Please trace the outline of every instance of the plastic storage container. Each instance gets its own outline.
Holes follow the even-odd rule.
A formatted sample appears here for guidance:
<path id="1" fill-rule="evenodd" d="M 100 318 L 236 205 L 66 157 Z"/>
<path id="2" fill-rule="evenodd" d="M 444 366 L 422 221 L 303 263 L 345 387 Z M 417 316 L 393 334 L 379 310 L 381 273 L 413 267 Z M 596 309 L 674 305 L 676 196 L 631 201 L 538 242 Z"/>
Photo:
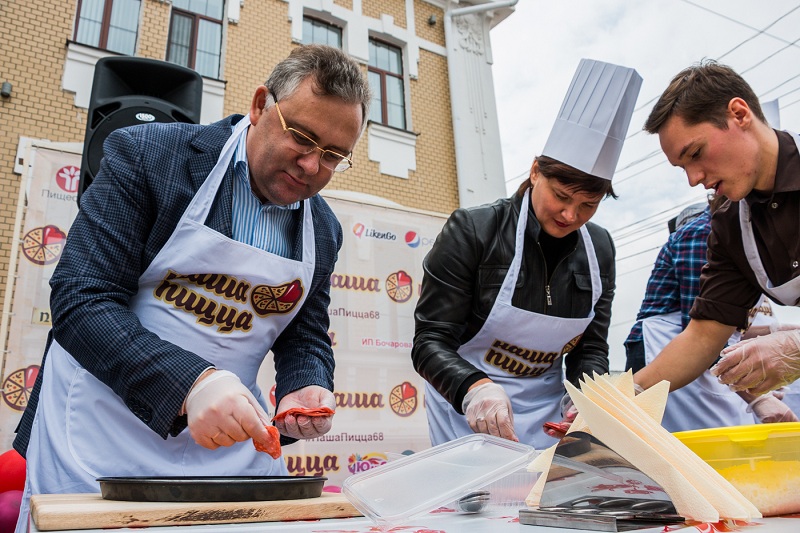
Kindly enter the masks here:
<path id="1" fill-rule="evenodd" d="M 394 460 L 378 467 L 345 479 L 341 491 L 360 512 L 380 525 L 399 525 L 409 519 L 431 511 L 516 472 L 527 465 L 539 452 L 529 446 L 489 435 L 474 434 Z"/>
<path id="2" fill-rule="evenodd" d="M 489 493 L 487 501 L 483 509 L 490 510 L 517 509 L 521 507 L 526 507 L 525 501 L 541 473 L 537 472 L 529 472 L 526 464 L 522 467 L 479 489 Z M 392 452 L 384 452 L 390 462 L 403 458 L 411 454 L 403 454 Z M 459 506 L 455 500 L 442 505 L 442 507 L 458 510 Z"/>
<path id="3" fill-rule="evenodd" d="M 800 512 L 800 423 L 777 423 L 715 428 L 674 433 L 676 437 L 729 481 L 766 516 L 772 516 Z"/>
<path id="4" fill-rule="evenodd" d="M 526 507 L 525 499 L 529 496 L 531 490 L 541 473 L 527 471 L 527 463 L 524 467 L 504 476 L 496 481 L 482 488 L 489 493 L 489 499 L 487 509 L 491 510 L 506 509 L 513 511 Z"/>

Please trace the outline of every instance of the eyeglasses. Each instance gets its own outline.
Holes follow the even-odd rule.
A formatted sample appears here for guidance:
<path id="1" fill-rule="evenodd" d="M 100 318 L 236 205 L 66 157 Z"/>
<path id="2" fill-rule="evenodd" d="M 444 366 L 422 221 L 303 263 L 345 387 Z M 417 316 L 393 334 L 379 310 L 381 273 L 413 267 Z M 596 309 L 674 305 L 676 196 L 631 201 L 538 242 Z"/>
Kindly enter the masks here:
<path id="1" fill-rule="evenodd" d="M 352 160 L 348 157 L 336 152 L 322 148 L 312 139 L 303 133 L 291 127 L 287 127 L 286 123 L 278 105 L 277 100 L 273 95 L 275 105 L 284 133 L 290 133 L 288 146 L 293 150 L 301 154 L 306 155 L 316 150 L 321 151 L 320 164 L 326 168 L 338 172 L 343 172 L 352 167 Z"/>

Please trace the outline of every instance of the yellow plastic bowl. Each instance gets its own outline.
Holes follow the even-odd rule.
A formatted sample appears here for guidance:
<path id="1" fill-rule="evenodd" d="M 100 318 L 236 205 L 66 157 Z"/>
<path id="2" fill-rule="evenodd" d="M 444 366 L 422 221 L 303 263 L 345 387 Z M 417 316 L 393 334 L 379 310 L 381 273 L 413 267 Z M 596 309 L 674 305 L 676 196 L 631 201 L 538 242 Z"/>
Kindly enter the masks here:
<path id="1" fill-rule="evenodd" d="M 677 438 L 730 482 L 767 517 L 800 512 L 800 423 L 776 423 L 714 428 L 673 433 Z"/>

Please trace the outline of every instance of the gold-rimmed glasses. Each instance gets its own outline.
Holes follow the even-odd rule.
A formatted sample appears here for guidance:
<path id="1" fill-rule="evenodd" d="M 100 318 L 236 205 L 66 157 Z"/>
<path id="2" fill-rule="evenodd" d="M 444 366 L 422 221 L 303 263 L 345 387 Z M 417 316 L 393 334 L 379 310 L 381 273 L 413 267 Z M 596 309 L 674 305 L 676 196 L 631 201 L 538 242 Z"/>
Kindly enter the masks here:
<path id="1" fill-rule="evenodd" d="M 290 133 L 288 146 L 293 150 L 301 154 L 306 155 L 316 150 L 321 151 L 320 160 L 320 164 L 330 170 L 337 172 L 343 172 L 352 167 L 352 160 L 348 157 L 334 151 L 321 148 L 318 143 L 303 133 L 291 127 L 288 127 L 277 103 L 277 99 L 273 96 L 276 108 L 284 133 Z"/>

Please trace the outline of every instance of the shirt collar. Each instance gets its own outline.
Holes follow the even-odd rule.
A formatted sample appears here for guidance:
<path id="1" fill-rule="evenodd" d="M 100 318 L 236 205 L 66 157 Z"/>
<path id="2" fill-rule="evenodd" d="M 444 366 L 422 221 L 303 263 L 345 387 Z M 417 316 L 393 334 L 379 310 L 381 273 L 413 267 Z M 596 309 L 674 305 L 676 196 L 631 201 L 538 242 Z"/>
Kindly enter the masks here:
<path id="1" fill-rule="evenodd" d="M 233 156 L 235 173 L 235 179 L 239 179 L 246 187 L 247 190 L 255 197 L 250 184 L 249 173 L 249 168 L 246 151 L 246 134 L 240 136 Z M 297 210 L 300 206 L 300 201 L 284 206 L 274 204 L 267 200 L 261 203 L 263 207 L 267 208 L 285 210 Z"/>
<path id="2" fill-rule="evenodd" d="M 775 130 L 777 134 L 779 145 L 778 157 L 774 184 L 772 192 L 766 194 L 753 191 L 746 197 L 746 201 L 751 205 L 758 203 L 762 203 L 771 201 L 775 194 L 800 191 L 800 153 L 794 139 L 794 134 L 784 131 Z"/>
<path id="3" fill-rule="evenodd" d="M 782 131 L 776 131 L 779 143 L 779 149 L 774 190 L 775 193 L 791 192 L 800 190 L 800 153 L 793 134 Z"/>

